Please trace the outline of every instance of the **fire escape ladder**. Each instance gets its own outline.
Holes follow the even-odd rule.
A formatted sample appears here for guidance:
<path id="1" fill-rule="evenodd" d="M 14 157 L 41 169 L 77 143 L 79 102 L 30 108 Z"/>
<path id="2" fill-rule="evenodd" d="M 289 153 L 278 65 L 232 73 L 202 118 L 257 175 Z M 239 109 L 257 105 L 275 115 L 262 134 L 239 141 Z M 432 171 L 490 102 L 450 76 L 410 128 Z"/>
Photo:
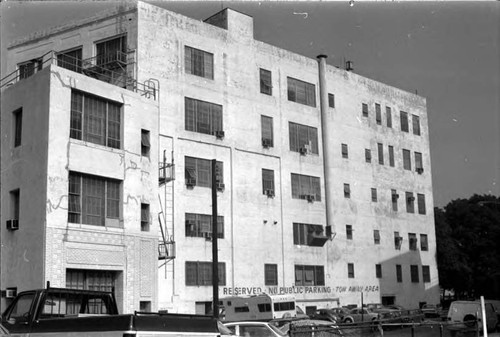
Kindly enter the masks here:
<path id="1" fill-rule="evenodd" d="M 163 208 L 160 197 L 159 202 L 161 210 L 158 214 L 158 218 L 161 236 L 158 246 L 158 259 L 164 261 L 163 265 L 172 260 L 175 259 L 175 242 L 172 235 L 168 235 L 168 230 L 166 226 L 166 222 L 165 215 L 163 211 Z"/>

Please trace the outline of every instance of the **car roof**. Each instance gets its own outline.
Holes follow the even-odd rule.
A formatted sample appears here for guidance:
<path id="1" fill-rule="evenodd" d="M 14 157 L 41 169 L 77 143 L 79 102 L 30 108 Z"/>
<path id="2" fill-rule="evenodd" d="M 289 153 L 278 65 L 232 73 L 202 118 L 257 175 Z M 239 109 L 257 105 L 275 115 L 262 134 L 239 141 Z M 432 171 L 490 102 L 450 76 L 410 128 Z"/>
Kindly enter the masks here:
<path id="1" fill-rule="evenodd" d="M 269 322 L 257 321 L 237 321 L 233 322 L 228 322 L 223 324 L 227 326 L 232 325 L 242 324 L 259 325 L 265 325 L 269 324 Z"/>

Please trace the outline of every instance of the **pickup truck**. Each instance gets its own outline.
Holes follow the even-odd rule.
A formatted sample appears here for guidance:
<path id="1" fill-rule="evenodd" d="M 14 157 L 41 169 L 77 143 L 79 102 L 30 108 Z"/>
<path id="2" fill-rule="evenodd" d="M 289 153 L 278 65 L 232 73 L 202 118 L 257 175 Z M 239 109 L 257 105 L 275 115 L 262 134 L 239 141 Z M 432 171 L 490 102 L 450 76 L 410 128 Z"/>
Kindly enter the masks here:
<path id="1" fill-rule="evenodd" d="M 10 335 L 18 337 L 67 336 L 80 337 L 113 337 L 170 336 L 220 337 L 217 320 L 209 316 L 178 314 L 163 314 L 148 312 L 136 312 L 132 314 L 118 314 L 115 298 L 112 292 L 107 292 L 83 290 L 56 288 L 51 288 L 48 285 L 47 289 L 20 292 L 2 315 L 0 323 Z M 5 330 L 1 335 L 7 335 Z"/>

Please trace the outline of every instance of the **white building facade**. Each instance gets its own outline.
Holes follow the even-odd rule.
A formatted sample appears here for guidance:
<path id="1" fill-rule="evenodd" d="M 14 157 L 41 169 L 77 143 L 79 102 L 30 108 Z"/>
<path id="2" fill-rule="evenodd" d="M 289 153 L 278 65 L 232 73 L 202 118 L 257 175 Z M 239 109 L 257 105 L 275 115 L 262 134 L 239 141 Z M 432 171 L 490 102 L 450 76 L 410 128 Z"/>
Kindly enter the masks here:
<path id="1" fill-rule="evenodd" d="M 121 7 L 77 23 L 35 34 L 10 45 L 5 73 L 17 70 L 13 78 L 2 81 L 2 270 L 1 289 L 42 287 L 47 280 L 58 286 L 95 286 L 113 285 L 125 311 L 150 310 L 191 313 L 209 313 L 212 299 L 211 160 L 218 160 L 218 248 L 220 296 L 292 293 L 305 311 L 323 307 L 378 302 L 416 307 L 422 302 L 437 303 L 439 298 L 426 99 L 326 64 L 326 56 L 311 59 L 258 41 L 253 38 L 253 18 L 228 8 L 202 22 L 139 1 L 138 6 Z M 7 220 L 18 220 L 19 230 L 7 229 Z"/>

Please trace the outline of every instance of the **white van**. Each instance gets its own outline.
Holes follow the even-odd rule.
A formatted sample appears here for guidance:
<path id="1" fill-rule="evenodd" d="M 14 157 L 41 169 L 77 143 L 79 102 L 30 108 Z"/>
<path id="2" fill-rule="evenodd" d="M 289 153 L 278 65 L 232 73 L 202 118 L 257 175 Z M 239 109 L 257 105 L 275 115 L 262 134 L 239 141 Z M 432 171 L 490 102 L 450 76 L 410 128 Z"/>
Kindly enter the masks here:
<path id="1" fill-rule="evenodd" d="M 450 305 L 447 317 L 448 323 L 447 327 L 452 333 L 452 337 L 458 330 L 474 330 L 478 328 L 482 330 L 483 326 L 481 305 L 480 301 L 453 301 Z M 488 330 L 495 330 L 497 323 L 497 315 L 491 302 L 485 302 L 486 324 Z"/>
<path id="2" fill-rule="evenodd" d="M 262 294 L 246 297 L 240 297 L 238 296 L 222 298 L 220 310 L 221 308 L 220 318 L 223 322 L 246 321 L 253 320 L 268 321 L 273 319 L 290 318 L 294 318 L 297 316 L 295 296 L 289 295 L 275 295 Z"/>

